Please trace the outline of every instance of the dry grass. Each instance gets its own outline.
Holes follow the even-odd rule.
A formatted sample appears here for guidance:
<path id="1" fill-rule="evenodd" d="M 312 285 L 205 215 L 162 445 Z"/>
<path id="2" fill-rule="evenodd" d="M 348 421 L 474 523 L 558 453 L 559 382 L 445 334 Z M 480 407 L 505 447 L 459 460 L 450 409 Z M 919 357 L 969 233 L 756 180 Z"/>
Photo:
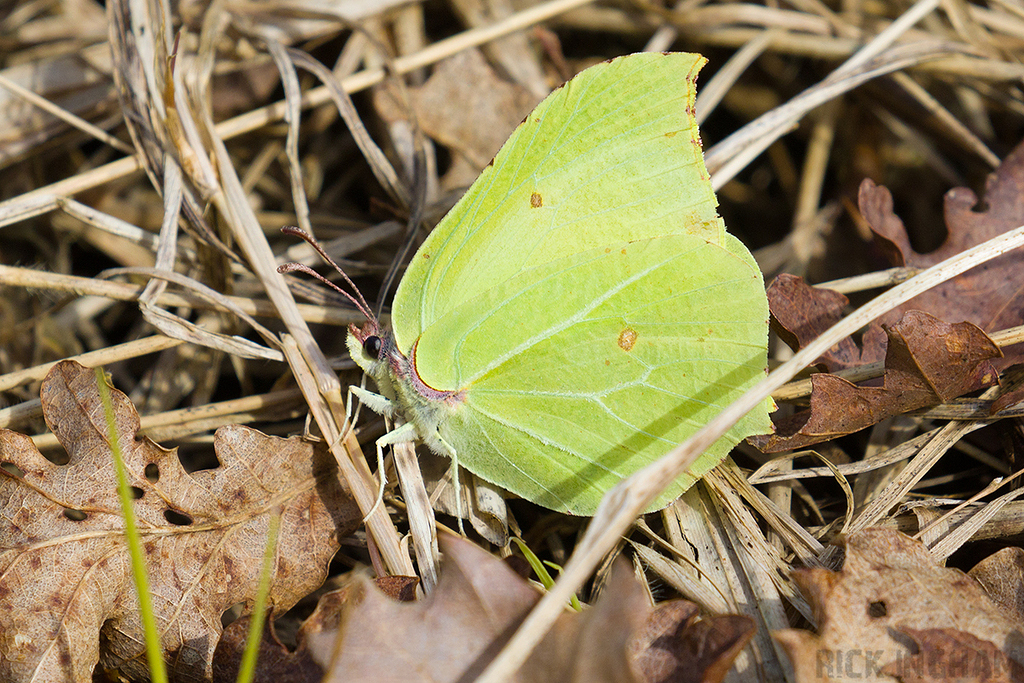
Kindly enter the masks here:
<path id="1" fill-rule="evenodd" d="M 916 273 L 880 271 L 851 203 L 863 176 L 889 186 L 921 252 L 942 241 L 941 193 L 958 184 L 981 190 L 984 178 L 1019 141 L 1024 127 L 1024 11 L 1012 0 L 898 3 L 791 1 L 781 6 L 683 0 L 677 6 L 561 0 L 526 7 L 458 0 L 448 5 L 297 2 L 182 4 L 170 27 L 158 32 L 166 5 L 149 4 L 150 17 L 130 17 L 125 3 L 109 2 L 107 13 L 90 2 L 24 2 L 4 10 L 0 72 L 0 284 L 3 288 L 0 354 L 1 426 L 33 434 L 42 449 L 55 446 L 39 420 L 38 381 L 62 357 L 107 367 L 143 413 L 143 427 L 153 439 L 204 448 L 214 427 L 240 421 L 273 433 L 301 432 L 308 412 L 334 449 L 364 511 L 372 508 L 377 488 L 355 437 L 341 438 L 345 415 L 343 382 L 358 381 L 342 348 L 345 326 L 361 316 L 333 305 L 296 304 L 274 269 L 281 260 L 314 260 L 277 230 L 290 223 L 315 232 L 370 294 L 378 289 L 411 215 L 439 216 L 452 199 L 439 188 L 437 149 L 410 134 L 404 118 L 381 120 L 366 92 L 384 82 L 420 84 L 435 63 L 470 46 L 482 46 L 490 61 L 527 92 L 541 95 L 585 63 L 643 49 L 700 51 L 711 58 L 698 103 L 708 164 L 728 226 L 753 249 L 768 279 L 781 271 L 835 284 L 851 294 L 906 280 Z M 921 534 L 935 553 L 947 558 L 972 539 L 1002 540 L 1024 532 L 1019 505 L 981 485 L 968 490 L 952 481 L 923 491 L 940 457 L 954 448 L 982 463 L 981 481 L 1006 474 L 1001 447 L 961 440 L 990 421 L 934 413 L 901 417 L 818 452 L 822 465 L 799 470 L 786 455 L 749 478 L 764 456 L 749 452 L 727 464 L 667 511 L 634 525 L 629 546 L 616 543 L 635 518 L 636 505 L 608 518 L 604 538 L 587 537 L 564 586 L 572 591 L 613 547 L 628 548 L 659 596 L 676 590 L 710 609 L 748 612 L 759 620 L 758 636 L 739 663 L 743 679 L 781 680 L 784 667 L 768 633 L 814 619 L 789 576 L 791 568 L 833 563 L 836 534 L 880 523 Z M 413 518 L 421 576 L 432 585 L 428 518 L 394 505 L 377 507 L 366 523 L 382 566 L 395 574 L 415 571 L 399 540 Z M 565 564 L 584 524 L 516 507 L 522 534 L 541 555 Z M 807 396 L 807 385 L 776 374 L 773 389 L 779 402 Z M 941 513 L 937 498 L 981 498 L 987 505 Z M 824 347 L 871 319 L 864 311 Z M 349 563 L 376 560 L 362 548 L 348 549 Z M 312 77 L 308 54 L 328 65 Z M 368 444 L 380 424 L 369 424 L 360 436 Z M 1012 330 L 996 338 L 1004 344 L 1021 338 Z"/>

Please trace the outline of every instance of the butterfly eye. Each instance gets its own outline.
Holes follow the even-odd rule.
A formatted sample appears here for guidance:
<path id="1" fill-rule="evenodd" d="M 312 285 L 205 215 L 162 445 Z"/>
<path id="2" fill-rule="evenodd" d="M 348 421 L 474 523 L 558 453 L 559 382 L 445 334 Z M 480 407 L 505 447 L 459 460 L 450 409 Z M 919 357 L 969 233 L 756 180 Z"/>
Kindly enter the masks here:
<path id="1" fill-rule="evenodd" d="M 382 348 L 382 340 L 377 336 L 373 335 L 366 338 L 363 344 L 364 352 L 368 354 L 372 358 L 379 359 Z"/>

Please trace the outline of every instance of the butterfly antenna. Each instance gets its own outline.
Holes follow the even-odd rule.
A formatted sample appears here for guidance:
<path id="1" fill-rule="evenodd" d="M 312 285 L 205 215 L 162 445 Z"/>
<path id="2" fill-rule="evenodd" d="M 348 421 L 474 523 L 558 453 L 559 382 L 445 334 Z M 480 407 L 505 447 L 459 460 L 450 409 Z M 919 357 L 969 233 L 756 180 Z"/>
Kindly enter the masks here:
<path id="1" fill-rule="evenodd" d="M 304 264 L 292 262 L 283 264 L 276 269 L 281 274 L 298 271 L 302 272 L 317 279 L 341 294 L 353 303 L 356 307 L 368 320 L 373 321 L 377 320 L 359 289 L 349 277 L 325 251 L 316 239 L 300 228 L 293 226 L 285 226 L 280 230 L 286 234 L 299 237 L 305 241 L 328 263 L 336 270 L 355 293 L 355 296 L 339 287 L 334 283 Z"/>

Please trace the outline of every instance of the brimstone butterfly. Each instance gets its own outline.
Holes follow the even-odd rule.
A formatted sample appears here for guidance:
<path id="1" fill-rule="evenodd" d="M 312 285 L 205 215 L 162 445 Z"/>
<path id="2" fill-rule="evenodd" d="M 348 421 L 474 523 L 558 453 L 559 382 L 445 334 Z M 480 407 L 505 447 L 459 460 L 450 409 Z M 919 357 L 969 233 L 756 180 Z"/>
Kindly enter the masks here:
<path id="1" fill-rule="evenodd" d="M 761 273 L 745 246 L 724 231 L 704 163 L 693 111 L 696 73 L 706 60 L 699 55 L 646 53 L 621 57 L 583 71 L 543 101 L 517 129 L 466 194 L 425 240 L 407 268 L 394 297 L 391 332 L 383 328 L 362 304 L 369 321 L 349 328 L 348 347 L 355 362 L 375 380 L 381 394 L 356 391 L 363 403 L 377 412 L 404 417 L 408 424 L 382 437 L 378 445 L 416 439 L 487 481 L 552 510 L 589 516 L 612 485 L 665 454 L 765 375 L 768 309 Z M 766 401 L 705 452 L 686 475 L 670 485 L 651 509 L 663 507 L 719 462 L 741 438 L 771 430 Z"/>

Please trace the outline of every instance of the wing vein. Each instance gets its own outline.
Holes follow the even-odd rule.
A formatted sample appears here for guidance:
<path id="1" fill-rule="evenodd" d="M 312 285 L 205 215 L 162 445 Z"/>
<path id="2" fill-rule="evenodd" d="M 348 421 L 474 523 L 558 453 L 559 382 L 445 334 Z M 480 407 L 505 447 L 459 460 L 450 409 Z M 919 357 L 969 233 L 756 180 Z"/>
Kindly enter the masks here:
<path id="1" fill-rule="evenodd" d="M 674 255 L 667 259 L 661 259 L 633 275 L 618 282 L 603 293 L 582 306 L 579 310 L 559 323 L 548 328 L 534 335 L 507 352 L 497 357 L 490 363 L 479 370 L 468 382 L 472 381 L 486 374 L 511 359 L 516 357 L 541 341 L 584 321 L 586 315 L 628 286 L 647 276 L 655 270 L 680 255 Z M 480 324 L 497 314 L 499 309 L 495 309 L 480 319 Z M 554 274 L 547 279 L 558 275 Z"/>

